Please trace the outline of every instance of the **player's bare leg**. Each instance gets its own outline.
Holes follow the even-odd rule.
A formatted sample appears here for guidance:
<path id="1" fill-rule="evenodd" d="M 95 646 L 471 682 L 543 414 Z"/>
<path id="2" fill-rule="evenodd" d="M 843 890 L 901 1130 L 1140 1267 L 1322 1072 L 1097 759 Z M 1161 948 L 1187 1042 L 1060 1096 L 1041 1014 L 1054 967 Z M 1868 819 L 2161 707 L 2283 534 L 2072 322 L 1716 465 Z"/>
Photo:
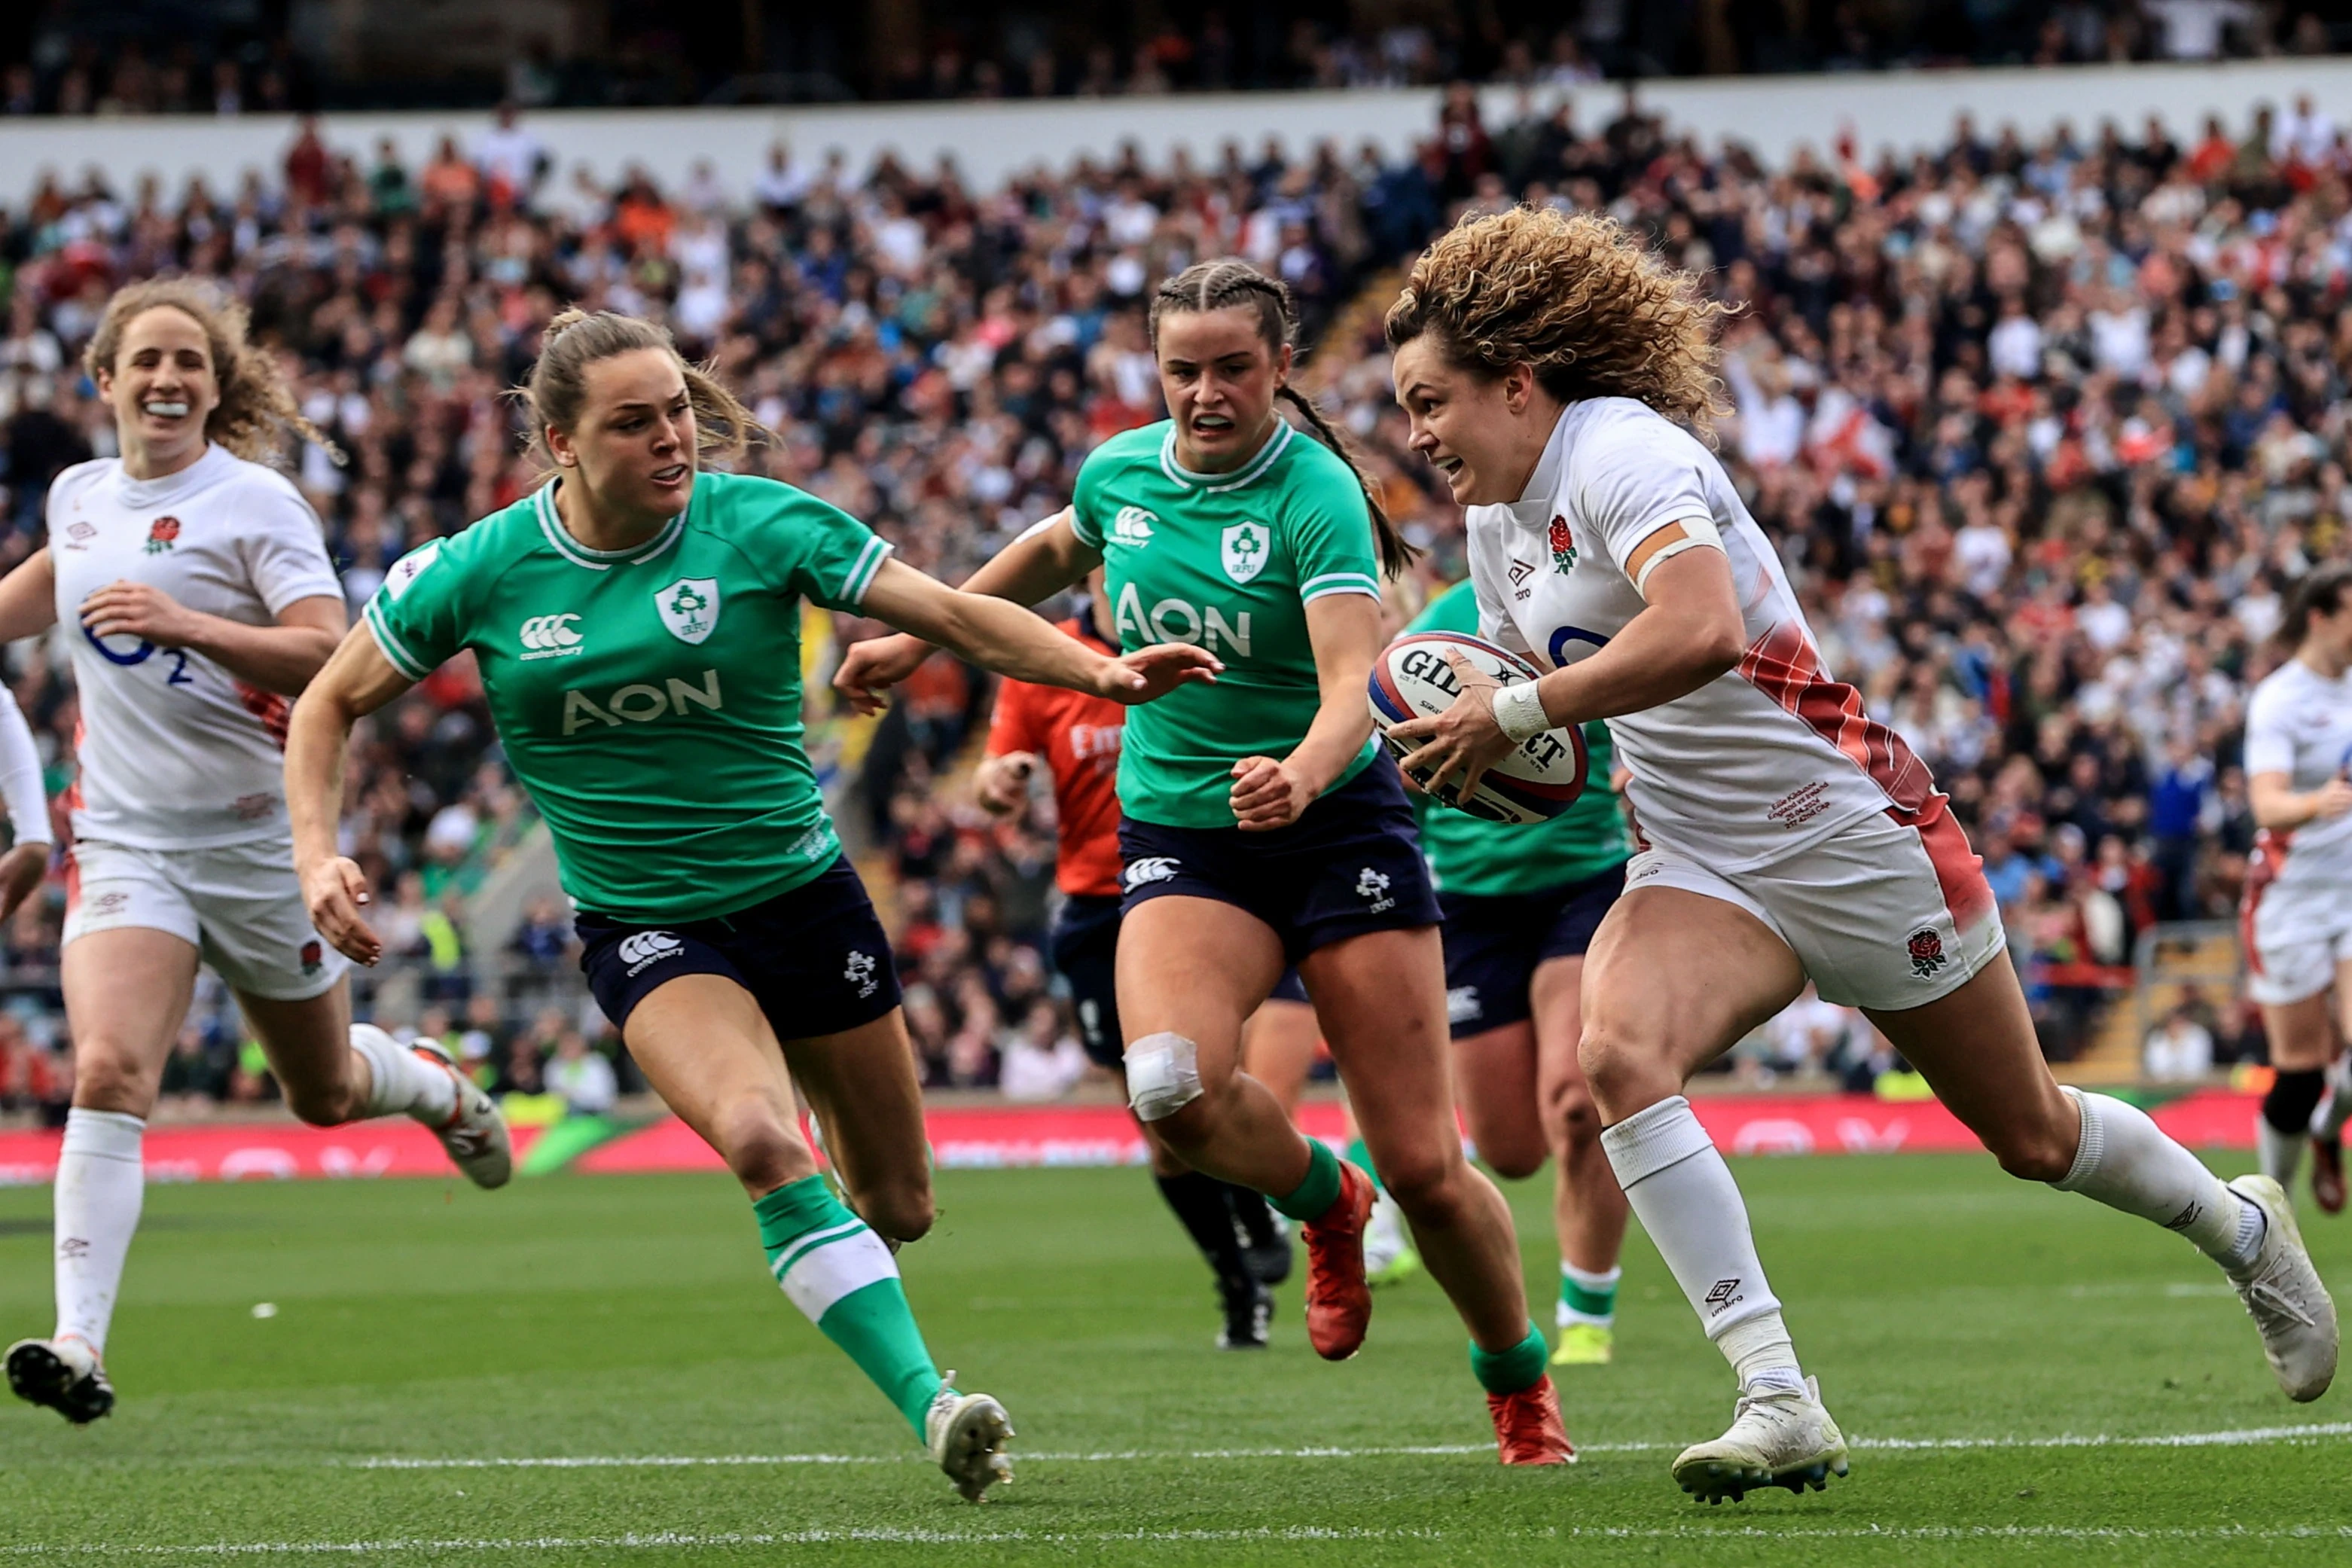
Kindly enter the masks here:
<path id="1" fill-rule="evenodd" d="M 8 1351 L 5 1373 L 19 1396 L 53 1408 L 79 1425 L 105 1415 L 115 1401 L 101 1362 L 127 1256 L 143 1205 L 142 1133 L 156 1098 L 164 1062 L 190 1006 L 198 962 L 197 947 L 174 933 L 139 926 L 87 932 L 64 946 L 60 979 L 75 1037 L 75 1086 L 54 1189 L 56 1321 L 52 1337 L 20 1341 Z"/>
<path id="2" fill-rule="evenodd" d="M 1759 1258 L 1737 1183 L 1681 1092 L 1687 1078 L 1796 997 L 1806 979 L 1795 955 L 1771 929 L 1733 904 L 1681 889 L 1650 887 L 1629 889 L 1602 920 L 1585 961 L 1580 1061 L 1606 1125 L 1602 1143 L 1622 1189 L 1741 1386 L 1733 1425 L 1720 1438 L 1688 1448 L 1674 1463 L 1675 1479 L 1687 1490 L 1714 1501 L 1764 1486 L 1818 1487 L 1846 1469 L 1846 1445 L 1801 1367 Z"/>
<path id="3" fill-rule="evenodd" d="M 2256 1117 L 2259 1171 L 2291 1192 L 2312 1131 L 2311 1122 L 2326 1091 L 2326 1070 L 2336 1052 L 2336 1022 L 2329 993 L 2324 990 L 2293 1003 L 2263 1005 L 2261 1009 L 2273 1076 Z"/>
<path id="4" fill-rule="evenodd" d="M 1284 965 L 1279 940 L 1265 921 L 1223 900 L 1172 895 L 1149 900 L 1125 915 L 1118 957 L 1118 987 L 1131 1107 L 1149 1131 L 1194 1169 L 1264 1194 L 1282 1214 L 1305 1222 L 1309 1262 L 1306 1313 L 1310 1342 L 1326 1359 L 1345 1359 L 1360 1346 L 1369 1321 L 1370 1300 L 1363 1280 L 1360 1232 L 1372 1198 L 1370 1178 L 1297 1131 L 1277 1096 L 1239 1065 L 1243 1026 L 1278 981 Z"/>
<path id="5" fill-rule="evenodd" d="M 1265 1084 L 1240 1068 L 1243 1025 L 1274 986 L 1284 967 L 1278 941 L 1270 927 L 1235 906 L 1215 900 L 1170 895 L 1143 901 L 1123 917 L 1118 963 L 1118 1009 L 1128 1048 L 1130 1100 L 1150 1131 L 1192 1168 L 1276 1196 L 1289 1194 L 1306 1180 L 1312 1160 L 1307 1140 L 1297 1131 L 1283 1103 Z M 1148 1053 L 1154 1069 L 1165 1062 L 1167 1078 L 1139 1081 L 1138 1056 Z"/>
<path id="6" fill-rule="evenodd" d="M 2261 1331 L 2266 1357 L 2283 1391 L 2300 1402 L 2317 1398 L 2333 1379 L 2338 1351 L 2336 1309 L 2303 1245 L 2283 1186 L 2269 1176 L 2247 1176 L 2227 1185 L 2136 1107 L 2108 1097 L 2058 1087 L 2040 1053 L 2022 993 L 2004 951 L 1973 978 L 1937 1002 L 1915 1009 L 1866 1015 L 2011 1174 L 2073 1191 L 2178 1232 L 2223 1268 Z"/>
<path id="7" fill-rule="evenodd" d="M 1321 1042 L 1321 1029 L 1310 1004 L 1284 997 L 1268 997 L 1244 1025 L 1243 1053 L 1244 1069 L 1265 1085 L 1294 1121 Z M 1237 1224 L 1243 1232 L 1249 1271 L 1265 1287 L 1278 1284 L 1287 1278 L 1293 1263 L 1288 1223 L 1260 1195 L 1227 1184 Z"/>
<path id="8" fill-rule="evenodd" d="M 962 1494 L 975 1500 L 1011 1472 L 1004 1448 L 1013 1430 L 994 1398 L 958 1393 L 933 1363 L 906 1299 L 889 1244 L 923 1235 L 932 1220 L 931 1188 L 909 1045 L 898 1010 L 851 1030 L 781 1044 L 749 991 L 719 974 L 689 973 L 665 983 L 637 1003 L 623 1030 L 631 1055 L 662 1100 L 719 1154 L 752 1201 L 763 1249 L 783 1294 L 877 1384 Z M 788 1054 L 808 1093 L 856 1213 L 833 1196 L 798 1126 Z"/>
<path id="9" fill-rule="evenodd" d="M 236 994 L 240 1010 L 263 1048 L 286 1094 L 289 1108 L 303 1121 L 320 1127 L 395 1114 L 406 1114 L 435 1131 L 456 1165 L 477 1185 L 492 1189 L 507 1184 L 512 1170 L 510 1136 L 494 1102 L 432 1041 L 404 1047 L 373 1025 L 352 1025 L 348 979 L 342 979 L 319 995 L 299 999 L 268 998 L 239 989 Z"/>

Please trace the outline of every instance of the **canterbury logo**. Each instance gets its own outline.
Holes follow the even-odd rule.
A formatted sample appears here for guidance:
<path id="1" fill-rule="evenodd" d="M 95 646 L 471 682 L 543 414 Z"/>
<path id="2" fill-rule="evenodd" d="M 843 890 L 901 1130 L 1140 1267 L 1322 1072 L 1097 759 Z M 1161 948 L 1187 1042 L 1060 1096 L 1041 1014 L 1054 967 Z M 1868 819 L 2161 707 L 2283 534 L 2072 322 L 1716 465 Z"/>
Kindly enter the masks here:
<path id="1" fill-rule="evenodd" d="M 1152 524 L 1158 521 L 1154 514 L 1139 507 L 1127 506 L 1120 508 L 1115 516 L 1109 536 L 1111 542 L 1135 545 L 1146 544 L 1153 534 Z"/>
<path id="2" fill-rule="evenodd" d="M 635 933 L 622 941 L 618 952 L 624 963 L 635 965 L 669 956 L 681 949 L 682 942 L 667 931 L 649 931 Z"/>
<path id="3" fill-rule="evenodd" d="M 577 612 L 529 617 L 521 624 L 518 636 L 525 658 L 563 657 L 577 650 L 583 638 L 570 624 L 583 618 Z"/>
<path id="4" fill-rule="evenodd" d="M 1177 877 L 1181 862 L 1176 858 L 1163 857 L 1139 858 L 1127 866 L 1124 875 L 1124 886 L 1130 889 L 1151 883 L 1171 879 Z"/>

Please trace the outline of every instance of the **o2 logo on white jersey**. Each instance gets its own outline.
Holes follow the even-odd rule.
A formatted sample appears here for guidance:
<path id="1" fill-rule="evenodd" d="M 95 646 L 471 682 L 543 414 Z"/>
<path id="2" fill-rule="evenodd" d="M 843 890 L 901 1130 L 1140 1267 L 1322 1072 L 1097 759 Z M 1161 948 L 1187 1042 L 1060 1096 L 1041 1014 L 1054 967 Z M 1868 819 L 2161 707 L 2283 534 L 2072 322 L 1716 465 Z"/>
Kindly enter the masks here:
<path id="1" fill-rule="evenodd" d="M 583 619 L 579 612 L 530 616 L 520 626 L 518 634 L 523 661 L 576 656 L 582 652 L 583 635 L 572 629 L 571 623 Z"/>
<path id="2" fill-rule="evenodd" d="M 388 600 L 397 601 L 418 576 L 436 560 L 442 541 L 436 539 L 428 542 L 395 563 L 387 574 L 382 590 Z"/>
<path id="3" fill-rule="evenodd" d="M 629 965 L 628 973 L 633 976 L 652 963 L 676 956 L 682 952 L 682 942 L 673 934 L 663 931 L 648 931 L 635 933 L 624 939 L 619 945 L 618 953 L 623 962 Z"/>
<path id="4" fill-rule="evenodd" d="M 1141 508 L 1130 505 L 1119 508 L 1104 542 L 1140 547 L 1147 545 L 1153 535 L 1152 525 L 1159 521 L 1154 514 Z"/>
<path id="5" fill-rule="evenodd" d="M 1123 878 L 1124 887 L 1130 890 L 1149 884 L 1173 879 L 1179 873 L 1181 859 L 1171 857 L 1150 857 L 1136 860 L 1126 867 Z"/>

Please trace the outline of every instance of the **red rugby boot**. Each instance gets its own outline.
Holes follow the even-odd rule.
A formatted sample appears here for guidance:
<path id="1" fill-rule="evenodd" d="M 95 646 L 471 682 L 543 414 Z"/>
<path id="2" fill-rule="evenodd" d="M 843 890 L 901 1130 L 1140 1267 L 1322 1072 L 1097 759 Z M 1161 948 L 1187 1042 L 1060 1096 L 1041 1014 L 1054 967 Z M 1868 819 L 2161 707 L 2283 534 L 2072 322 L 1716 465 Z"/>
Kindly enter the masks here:
<path id="1" fill-rule="evenodd" d="M 1373 1205 L 1374 1185 L 1363 1171 L 1342 1160 L 1340 1194 L 1322 1215 L 1302 1227 L 1309 1268 L 1306 1287 L 1306 1321 L 1310 1342 L 1320 1357 L 1334 1361 L 1347 1360 L 1360 1350 L 1367 1331 L 1372 1303 L 1364 1267 L 1363 1233 Z"/>
<path id="2" fill-rule="evenodd" d="M 1556 1388 L 1547 1374 L 1528 1388 L 1511 1394 L 1487 1394 L 1487 1401 L 1496 1430 L 1500 1462 L 1507 1466 L 1547 1466 L 1576 1463 L 1576 1453 L 1564 1427 Z"/>

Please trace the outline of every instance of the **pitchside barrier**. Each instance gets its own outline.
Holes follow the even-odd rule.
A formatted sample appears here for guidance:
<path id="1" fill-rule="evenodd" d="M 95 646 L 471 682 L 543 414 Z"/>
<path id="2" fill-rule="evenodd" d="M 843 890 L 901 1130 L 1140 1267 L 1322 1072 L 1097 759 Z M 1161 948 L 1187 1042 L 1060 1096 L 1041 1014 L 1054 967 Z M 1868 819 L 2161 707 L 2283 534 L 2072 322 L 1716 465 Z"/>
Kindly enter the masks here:
<path id="1" fill-rule="evenodd" d="M 147 1172 L 152 1182 L 408 1176 L 457 1179 L 432 1135 L 403 1117 L 326 1130 L 275 1121 L 238 1125 L 153 1123 L 144 1138 Z M 1695 1110 L 1718 1145 L 1730 1155 L 1872 1154 L 1975 1150 L 1977 1142 L 1949 1112 L 1934 1100 L 1890 1102 L 1862 1095 L 1727 1095 L 1696 1097 Z M 1114 1104 L 932 1108 L 926 1119 L 938 1165 L 951 1169 L 1143 1165 L 1147 1149 L 1124 1107 Z M 676 1117 L 639 1121 L 571 1117 L 514 1130 L 523 1173 L 720 1170 L 719 1158 Z M 2250 1149 L 2257 1095 L 2200 1087 L 2170 1098 L 2134 1095 L 2168 1133 L 2194 1148 Z M 59 1131 L 0 1131 L 0 1184 L 46 1184 L 55 1170 Z M 1346 1140 L 1342 1108 L 1335 1101 L 1313 1101 L 1300 1107 L 1301 1125 L 1337 1147 Z"/>

